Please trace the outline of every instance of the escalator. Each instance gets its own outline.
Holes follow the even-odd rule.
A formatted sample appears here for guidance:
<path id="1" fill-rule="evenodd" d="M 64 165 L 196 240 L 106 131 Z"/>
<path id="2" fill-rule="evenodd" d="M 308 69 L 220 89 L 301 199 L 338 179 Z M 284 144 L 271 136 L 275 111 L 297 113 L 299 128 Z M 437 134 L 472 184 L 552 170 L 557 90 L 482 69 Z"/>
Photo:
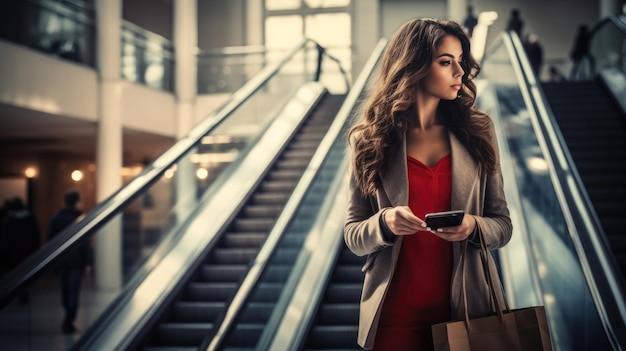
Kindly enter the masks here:
<path id="1" fill-rule="evenodd" d="M 327 94 L 321 100 L 279 156 L 275 163 L 225 231 L 194 273 L 181 289 L 176 299 L 170 303 L 163 315 L 136 349 L 145 350 L 164 350 L 174 348 L 188 347 L 195 349 L 200 346 L 205 338 L 210 337 L 215 333 L 214 326 L 219 325 L 231 300 L 281 212 L 321 141 L 343 101 L 344 96 Z"/>
<path id="2" fill-rule="evenodd" d="M 587 192 L 623 275 L 626 273 L 626 236 L 624 232 L 626 221 L 623 211 L 626 207 L 626 185 L 623 178 L 626 173 L 626 164 L 622 161 L 626 159 L 626 120 L 624 112 L 608 94 L 605 86 L 598 80 L 542 83 L 542 87 Z"/>
<path id="3" fill-rule="evenodd" d="M 224 319 L 231 301 L 257 261 L 268 239 L 277 236 L 267 234 L 283 219 L 285 205 L 291 201 L 297 184 L 311 172 L 311 161 L 345 97 L 342 92 L 332 94 L 320 81 L 322 64 L 328 59 L 339 63 L 314 41 L 305 39 L 279 60 L 270 64 L 254 76 L 218 110 L 208 116 L 133 179 L 82 217 L 12 271 L 0 278 L 0 319 L 24 321 L 33 320 L 42 321 L 61 312 L 58 305 L 42 307 L 18 306 L 14 299 L 24 290 L 38 290 L 42 299 L 60 293 L 52 278 L 54 264 L 75 246 L 89 243 L 107 248 L 105 256 L 97 257 L 95 279 L 91 279 L 81 298 L 90 302 L 78 319 L 79 334 L 60 345 L 49 344 L 46 349 L 65 348 L 76 350 L 111 349 L 198 349 L 209 340 Z M 51 334 L 31 323 L 0 331 L 10 345 L 43 345 Z M 337 78 L 344 71 L 326 63 L 325 71 Z"/>

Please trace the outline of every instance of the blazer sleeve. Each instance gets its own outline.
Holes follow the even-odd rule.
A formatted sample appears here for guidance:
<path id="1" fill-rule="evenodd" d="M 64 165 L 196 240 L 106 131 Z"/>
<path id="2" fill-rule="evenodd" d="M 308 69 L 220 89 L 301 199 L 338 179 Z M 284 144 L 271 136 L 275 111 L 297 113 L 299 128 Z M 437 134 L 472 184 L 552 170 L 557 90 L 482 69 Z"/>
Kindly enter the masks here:
<path id="1" fill-rule="evenodd" d="M 395 240 L 395 236 L 385 224 L 382 216 L 388 207 L 382 208 L 378 208 L 377 201 L 372 201 L 372 197 L 362 195 L 359 189 L 351 166 L 350 177 L 349 200 L 344 228 L 344 239 L 349 249 L 355 254 L 359 256 L 364 256 L 388 247 L 393 246 Z"/>
<path id="2" fill-rule="evenodd" d="M 476 216 L 477 225 L 483 235 L 487 248 L 491 250 L 500 248 L 504 246 L 510 241 L 512 233 L 512 224 L 505 196 L 503 178 L 501 171 L 499 153 L 495 129 L 492 121 L 490 124 L 490 130 L 496 154 L 496 168 L 495 172 L 491 173 L 486 172 L 484 186 L 484 202 L 481 216 Z"/>

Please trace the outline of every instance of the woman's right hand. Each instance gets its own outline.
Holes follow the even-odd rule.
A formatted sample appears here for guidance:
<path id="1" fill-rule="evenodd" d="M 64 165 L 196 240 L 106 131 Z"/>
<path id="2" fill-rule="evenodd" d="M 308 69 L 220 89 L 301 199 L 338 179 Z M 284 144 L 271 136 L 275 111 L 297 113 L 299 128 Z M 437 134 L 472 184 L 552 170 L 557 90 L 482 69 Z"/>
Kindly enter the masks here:
<path id="1" fill-rule="evenodd" d="M 409 235 L 414 234 L 418 231 L 427 231 L 426 224 L 423 220 L 414 215 L 408 206 L 398 206 L 386 210 L 383 215 L 383 219 L 391 231 L 396 235 Z"/>

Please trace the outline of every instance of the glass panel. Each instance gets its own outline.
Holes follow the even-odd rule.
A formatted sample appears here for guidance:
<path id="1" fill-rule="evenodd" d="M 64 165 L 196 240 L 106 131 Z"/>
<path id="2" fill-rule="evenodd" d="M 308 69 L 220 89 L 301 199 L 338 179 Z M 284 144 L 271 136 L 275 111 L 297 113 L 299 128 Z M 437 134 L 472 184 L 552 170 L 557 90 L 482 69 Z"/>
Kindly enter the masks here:
<path id="1" fill-rule="evenodd" d="M 39 1 L 12 1 L 3 3 L 3 8 L 0 12 L 0 37 L 10 41 L 18 43 L 61 58 L 94 66 L 94 52 L 95 48 L 94 35 L 94 16 L 92 7 L 85 3 L 78 5 L 74 3 L 43 0 Z"/>
<path id="2" fill-rule="evenodd" d="M 230 172 L 237 167 L 239 160 L 251 150 L 259 136 L 297 90 L 315 75 L 307 63 L 307 51 L 317 52 L 315 45 L 309 45 L 294 56 L 291 63 L 283 67 L 238 107 L 228 115 L 224 121 L 209 131 L 203 129 L 201 140 L 187 152 L 177 144 L 137 176 L 138 170 L 125 176 L 129 181 L 111 201 L 104 203 L 114 208 L 126 198 L 132 199 L 117 211 L 113 219 L 103 221 L 92 212 L 87 214 L 84 221 L 101 225 L 86 242 L 95 252 L 94 268 L 87 273 L 83 268 L 77 268 L 75 278 L 81 285 L 77 316 L 74 322 L 77 329 L 76 333 L 64 335 L 61 328 L 65 313 L 61 304 L 61 286 L 60 273 L 66 270 L 50 267 L 39 275 L 26 289 L 27 297 L 16 299 L 0 310 L 0 345 L 7 349 L 16 350 L 40 349 L 44 350 L 63 350 L 71 348 L 109 307 L 113 301 L 133 292 L 132 288 L 161 260 L 178 237 L 184 233 L 185 226 L 207 197 L 222 186 L 228 186 Z M 146 184 L 145 176 L 153 171 L 155 167 L 168 167 L 154 182 Z M 207 128 L 216 116 L 212 115 L 195 128 Z M 81 222 L 61 234 L 73 234 L 86 222 Z M 66 251 L 60 261 L 67 259 L 73 251 Z M 144 184 L 145 188 L 137 193 L 136 188 Z M 172 159 L 179 160 L 170 165 Z"/>
<path id="3" fill-rule="evenodd" d="M 304 0 L 304 1 L 309 7 L 314 8 L 323 8 L 340 7 L 344 7 L 349 5 L 350 4 L 350 0 Z"/>
<path id="4" fill-rule="evenodd" d="M 301 0 L 265 0 L 265 8 L 270 11 L 275 10 L 291 10 L 300 8 Z"/>
<path id="5" fill-rule="evenodd" d="M 537 270 L 536 274 L 550 324 L 552 339 L 557 349 L 568 350 L 606 350 L 610 348 L 565 221 L 548 169 L 548 165 L 533 128 L 531 112 L 526 105 L 506 46 L 501 44 L 488 52 L 482 64 L 481 76 L 487 79 L 489 88 L 485 91 L 492 91 L 497 99 L 497 106 L 487 109 L 491 116 L 499 119 L 499 124 L 503 126 L 505 134 L 499 137 L 505 139 L 511 154 L 511 159 L 505 161 L 513 164 L 512 169 L 515 175 L 518 195 L 522 206 L 520 216 L 525 222 L 528 232 L 529 259 L 536 263 Z M 528 292 L 525 288 L 513 294 L 523 294 Z M 489 94 L 485 94 L 478 102 L 487 98 Z M 515 300 L 524 300 L 523 295 Z M 515 276 L 507 279 L 514 280 Z"/>
<path id="6" fill-rule="evenodd" d="M 242 86 L 266 65 L 266 52 L 265 48 L 249 49 L 241 48 L 240 52 L 230 52 L 233 50 L 227 50 L 215 52 L 203 52 L 199 54 L 197 58 L 198 64 L 198 94 L 232 93 Z"/>
<path id="7" fill-rule="evenodd" d="M 624 34 L 612 22 L 608 22 L 596 32 L 592 38 L 590 45 L 590 53 L 581 63 L 580 72 L 583 77 L 592 78 L 595 74 L 607 68 L 616 68 L 626 73 L 626 61 L 624 58 L 626 54 L 626 46 Z"/>
<path id="8" fill-rule="evenodd" d="M 129 81 L 147 85 L 152 88 L 169 91 L 173 90 L 173 72 L 174 68 L 173 59 L 173 46 L 170 41 L 155 34 L 147 31 L 128 22 L 124 22 L 122 27 L 121 58 L 121 74 L 123 78 Z"/>

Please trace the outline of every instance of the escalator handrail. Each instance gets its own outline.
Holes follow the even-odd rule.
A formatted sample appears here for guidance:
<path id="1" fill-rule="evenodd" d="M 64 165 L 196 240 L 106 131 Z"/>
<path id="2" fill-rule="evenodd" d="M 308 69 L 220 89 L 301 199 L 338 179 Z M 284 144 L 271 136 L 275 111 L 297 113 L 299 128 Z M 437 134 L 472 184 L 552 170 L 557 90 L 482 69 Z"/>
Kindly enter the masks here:
<path id="1" fill-rule="evenodd" d="M 591 48 L 593 40 L 600 31 L 607 25 L 614 25 L 617 29 L 621 31 L 624 36 L 626 36 L 626 16 L 622 15 L 611 15 L 601 20 L 592 27 L 589 32 L 589 47 Z M 594 59 L 591 63 L 595 65 L 591 68 L 593 73 L 597 73 L 596 70 L 595 63 L 599 61 Z M 593 56 L 590 50 L 588 54 Z"/>
<path id="2" fill-rule="evenodd" d="M 601 20 L 597 23 L 590 29 L 589 34 L 590 40 L 593 40 L 594 36 L 606 25 L 610 23 L 616 26 L 620 31 L 626 35 L 626 17 L 623 15 L 611 15 Z"/>
<path id="3" fill-rule="evenodd" d="M 512 62 L 523 75 L 523 82 L 520 87 L 524 95 L 530 100 L 533 111 L 529 111 L 537 139 L 548 162 L 551 179 L 579 261 L 593 300 L 607 336 L 614 349 L 620 350 L 624 340 L 618 340 L 624 336 L 615 333 L 614 326 L 623 326 L 626 321 L 626 303 L 624 299 L 624 283 L 598 218 L 563 138 L 540 84 L 532 70 L 521 41 L 516 33 L 503 33 L 503 40 L 512 51 Z M 616 310 L 619 315 L 619 319 L 612 316 Z M 581 235 L 584 231 L 588 235 Z"/>
<path id="4" fill-rule="evenodd" d="M 232 95 L 220 109 L 210 114 L 170 148 L 144 169 L 142 173 L 132 179 L 125 185 L 97 205 L 90 211 L 64 230 L 0 279 L 0 308 L 6 306 L 28 284 L 45 271 L 49 269 L 64 253 L 76 246 L 86 242 L 97 230 L 101 228 L 116 215 L 127 205 L 153 184 L 158 181 L 167 170 L 201 141 L 203 136 L 214 130 L 268 81 L 275 75 L 299 52 L 312 43 L 316 46 L 319 55 L 324 54 L 323 47 L 313 40 L 306 38 L 285 55 L 278 61 L 265 67 Z M 319 79 L 322 59 L 318 59 L 318 65 L 315 78 Z"/>

